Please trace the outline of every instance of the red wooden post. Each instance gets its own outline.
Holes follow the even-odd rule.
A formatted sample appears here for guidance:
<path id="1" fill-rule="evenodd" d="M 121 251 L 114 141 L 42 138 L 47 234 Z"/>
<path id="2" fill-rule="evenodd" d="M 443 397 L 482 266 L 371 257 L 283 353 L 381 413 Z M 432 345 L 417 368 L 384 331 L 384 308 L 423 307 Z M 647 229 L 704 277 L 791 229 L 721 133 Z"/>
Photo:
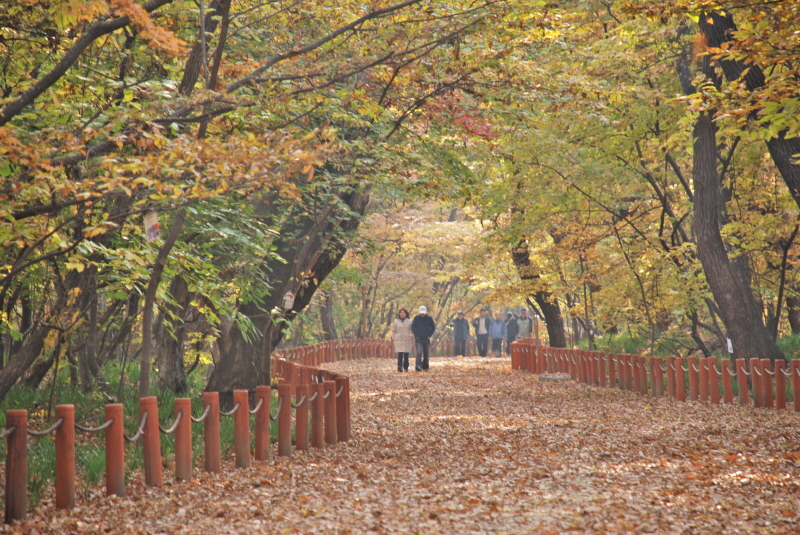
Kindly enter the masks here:
<path id="1" fill-rule="evenodd" d="M 720 398 L 719 371 L 717 367 L 717 360 L 715 356 L 708 359 L 708 370 L 710 394 L 710 400 L 712 404 L 719 404 L 721 400 Z"/>
<path id="2" fill-rule="evenodd" d="M 663 381 L 662 370 L 661 368 L 663 359 L 660 357 L 651 357 L 649 361 L 651 388 L 653 397 L 659 397 L 663 396 Z"/>
<path id="3" fill-rule="evenodd" d="M 296 428 L 296 450 L 308 450 L 309 442 L 309 386 L 306 382 L 297 386 L 295 396 L 296 404 L 300 403 L 295 410 Z"/>
<path id="4" fill-rule="evenodd" d="M 678 401 L 686 401 L 686 385 L 685 374 L 683 366 L 684 360 L 682 356 L 674 359 L 674 370 L 670 370 L 675 374 L 674 379 L 674 395 Z"/>
<path id="5" fill-rule="evenodd" d="M 249 404 L 249 396 L 247 390 L 233 390 L 233 400 L 234 406 L 239 402 L 239 407 L 233 415 L 234 423 L 234 441 L 235 465 L 238 469 L 250 466 L 251 459 L 250 450 L 250 432 L 249 425 L 250 421 Z M 290 369 L 294 370 L 294 364 L 292 364 Z"/>
<path id="6" fill-rule="evenodd" d="M 667 395 L 670 397 L 676 397 L 676 374 L 677 366 L 675 365 L 676 357 L 671 355 L 666 357 L 667 379 Z"/>
<path id="7" fill-rule="evenodd" d="M 519 342 L 511 342 L 510 349 L 511 347 L 511 366 L 513 371 L 519 370 L 520 368 Z"/>
<path id="8" fill-rule="evenodd" d="M 113 423 L 105 429 L 106 469 L 106 496 L 116 495 L 122 498 L 125 494 L 124 451 L 124 435 L 123 404 L 106 404 L 104 414 L 106 422 L 113 419 Z"/>
<path id="9" fill-rule="evenodd" d="M 15 430 L 7 437 L 6 468 L 5 506 L 5 523 L 9 524 L 15 520 L 22 520 L 26 518 L 28 497 L 27 492 L 28 488 L 27 453 L 28 418 L 26 410 L 7 410 L 6 415 L 6 430 L 15 426 Z"/>
<path id="10" fill-rule="evenodd" d="M 687 357 L 688 368 L 689 382 L 689 399 L 692 401 L 698 401 L 698 379 L 699 369 L 696 363 L 696 358 L 692 357 Z"/>
<path id="11" fill-rule="evenodd" d="M 279 404 L 280 407 L 278 417 L 278 455 L 285 457 L 291 457 L 291 427 L 292 429 L 291 412 L 292 386 L 288 384 L 280 384 L 278 388 Z"/>
<path id="12" fill-rule="evenodd" d="M 771 361 L 768 359 L 761 359 L 762 384 L 763 400 L 763 407 L 768 408 L 773 408 L 773 381 Z"/>
<path id="13" fill-rule="evenodd" d="M 336 410 L 336 390 L 334 381 L 323 381 L 324 391 L 324 420 L 325 442 L 332 445 L 337 444 L 338 438 L 336 420 L 337 411 Z"/>
<path id="14" fill-rule="evenodd" d="M 736 361 L 739 401 L 740 405 L 745 405 L 749 404 L 749 391 L 745 359 L 737 359 Z"/>
<path id="15" fill-rule="evenodd" d="M 322 448 L 324 444 L 323 422 L 324 402 L 323 398 L 324 394 L 324 385 L 321 383 L 316 383 L 312 385 L 312 397 L 315 397 L 311 405 L 311 419 L 312 423 L 311 446 L 315 448 Z"/>
<path id="16" fill-rule="evenodd" d="M 753 395 L 754 407 L 758 408 L 763 407 L 764 400 L 763 395 L 761 366 L 760 359 L 756 358 L 751 358 L 750 361 L 751 376 L 753 387 Z"/>
<path id="17" fill-rule="evenodd" d="M 217 474 L 221 473 L 220 444 L 220 425 L 219 392 L 203 392 L 203 401 L 204 409 L 209 406 L 209 411 L 204 421 L 204 445 L 205 471 Z"/>
<path id="18" fill-rule="evenodd" d="M 174 415 L 177 420 L 180 413 L 180 419 L 174 432 L 175 439 L 175 478 L 179 481 L 188 481 L 192 480 L 193 464 L 192 439 L 191 402 L 190 398 L 176 398 L 174 401 Z"/>
<path id="19" fill-rule="evenodd" d="M 337 394 L 336 405 L 337 438 L 340 443 L 348 440 L 348 431 L 347 426 L 348 422 L 347 418 L 346 391 L 346 379 L 343 377 L 336 377 L 335 382 L 335 394 Z"/>
<path id="20" fill-rule="evenodd" d="M 721 368 L 723 387 L 723 396 L 725 404 L 733 404 L 732 373 L 732 364 L 729 358 L 723 358 L 721 361 Z"/>
<path id="21" fill-rule="evenodd" d="M 145 397 L 140 399 L 140 418 L 147 412 L 147 417 L 144 428 L 142 440 L 143 442 L 143 460 L 145 475 L 145 485 L 159 487 L 163 486 L 162 460 L 160 446 L 160 436 L 157 397 Z"/>
<path id="22" fill-rule="evenodd" d="M 255 416 L 255 460 L 260 461 L 264 461 L 269 459 L 270 449 L 270 434 L 271 422 L 270 418 L 271 406 L 271 387 L 264 385 L 259 385 L 256 389 L 256 405 L 262 403 Z"/>
<path id="23" fill-rule="evenodd" d="M 609 353 L 607 354 L 608 360 L 608 370 L 609 376 L 608 385 L 610 388 L 614 388 L 618 386 L 618 382 L 616 368 L 616 355 Z"/>
<path id="24" fill-rule="evenodd" d="M 784 373 L 787 361 L 780 359 L 775 361 L 775 390 L 776 394 L 775 401 L 775 408 L 778 410 L 786 410 L 786 377 Z"/>
<path id="25" fill-rule="evenodd" d="M 56 405 L 55 415 L 56 421 L 63 419 L 62 423 L 55 431 L 55 458 L 56 509 L 72 509 L 75 505 L 75 438 L 74 405 Z"/>
<path id="26" fill-rule="evenodd" d="M 706 357 L 700 359 L 699 372 L 699 397 L 700 401 L 704 402 L 708 400 L 709 388 L 709 359 Z"/>
<path id="27" fill-rule="evenodd" d="M 800 359 L 791 360 L 790 366 L 794 412 L 800 412 Z"/>

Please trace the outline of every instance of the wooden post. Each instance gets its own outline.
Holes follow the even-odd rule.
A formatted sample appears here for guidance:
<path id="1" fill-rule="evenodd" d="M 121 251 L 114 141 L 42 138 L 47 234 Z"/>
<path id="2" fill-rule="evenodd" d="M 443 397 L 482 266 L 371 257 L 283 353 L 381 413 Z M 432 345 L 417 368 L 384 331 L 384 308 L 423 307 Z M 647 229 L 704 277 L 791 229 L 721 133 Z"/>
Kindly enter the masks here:
<path id="1" fill-rule="evenodd" d="M 278 455 L 285 457 L 291 457 L 291 431 L 292 427 L 291 412 L 292 386 L 288 384 L 279 384 L 278 391 L 280 409 L 278 416 Z"/>
<path id="2" fill-rule="evenodd" d="M 15 426 L 15 430 L 7 437 L 6 466 L 5 509 L 5 523 L 9 524 L 13 521 L 26 519 L 28 495 L 27 494 L 28 487 L 27 452 L 28 419 L 27 410 L 7 410 L 6 415 L 6 430 Z"/>
<path id="3" fill-rule="evenodd" d="M 786 361 L 780 359 L 775 361 L 775 389 L 776 393 L 775 402 L 775 408 L 778 410 L 786 410 L 786 377 L 784 373 L 786 366 Z"/>
<path id="4" fill-rule="evenodd" d="M 800 412 L 800 359 L 791 360 L 790 366 L 794 412 Z"/>
<path id="5" fill-rule="evenodd" d="M 689 382 L 689 399 L 692 401 L 698 401 L 698 378 L 699 370 L 696 363 L 696 358 L 691 357 L 687 357 L 688 368 Z"/>
<path id="6" fill-rule="evenodd" d="M 343 377 L 335 377 L 335 394 L 342 392 L 337 397 L 336 404 L 337 441 L 343 442 L 348 440 L 347 418 L 346 391 L 346 379 Z"/>
<path id="7" fill-rule="evenodd" d="M 618 386 L 618 382 L 616 368 L 616 355 L 609 353 L 607 354 L 608 360 L 608 375 L 609 373 L 608 385 L 610 388 L 614 388 Z"/>
<path id="8" fill-rule="evenodd" d="M 667 377 L 667 393 L 668 397 L 677 397 L 676 388 L 676 373 L 678 368 L 676 364 L 676 357 L 671 355 L 666 357 Z"/>
<path id="9" fill-rule="evenodd" d="M 663 379 L 662 368 L 661 368 L 663 360 L 661 357 L 651 357 L 649 362 L 650 364 L 650 379 L 652 386 L 652 393 L 653 397 L 659 397 L 663 396 Z"/>
<path id="10" fill-rule="evenodd" d="M 270 434 L 271 422 L 270 418 L 271 406 L 271 390 L 269 386 L 261 385 L 256 387 L 256 406 L 259 402 L 262 404 L 255 417 L 255 459 L 258 461 L 265 461 L 269 459 L 270 447 Z"/>
<path id="11" fill-rule="evenodd" d="M 250 466 L 250 435 L 249 424 L 250 420 L 249 405 L 249 396 L 247 390 L 233 390 L 233 402 L 235 406 L 239 402 L 239 407 L 233 415 L 234 423 L 234 441 L 235 465 L 238 469 Z M 294 364 L 291 364 L 291 369 L 294 370 Z"/>
<path id="12" fill-rule="evenodd" d="M 699 370 L 699 398 L 702 403 L 708 401 L 709 387 L 709 359 L 705 357 L 700 359 Z"/>
<path id="13" fill-rule="evenodd" d="M 772 373 L 774 373 L 772 369 L 771 362 L 769 359 L 761 359 L 762 385 L 763 407 L 768 408 L 773 408 L 773 379 Z"/>
<path id="14" fill-rule="evenodd" d="M 174 402 L 174 415 L 176 419 L 180 413 L 181 419 L 174 432 L 175 438 L 175 478 L 179 481 L 191 481 L 193 474 L 192 428 L 191 411 L 191 400 L 188 398 L 176 398 Z"/>
<path id="15" fill-rule="evenodd" d="M 205 468 L 206 472 L 218 474 L 221 472 L 220 443 L 220 425 L 219 392 L 203 392 L 203 407 L 210 407 L 209 412 L 204 421 L 204 446 Z"/>
<path id="16" fill-rule="evenodd" d="M 143 444 L 143 460 L 145 476 L 145 485 L 159 487 L 163 486 L 162 460 L 160 446 L 160 436 L 157 398 L 153 396 L 140 398 L 140 417 L 147 412 L 147 417 L 144 428 L 142 440 Z"/>
<path id="17" fill-rule="evenodd" d="M 311 406 L 311 419 L 312 423 L 311 446 L 315 448 L 322 448 L 324 445 L 323 418 L 324 406 L 324 385 L 321 383 L 316 383 L 312 385 L 312 397 L 316 396 Z"/>
<path id="18" fill-rule="evenodd" d="M 749 404 L 749 390 L 746 369 L 746 363 L 745 359 L 737 359 L 736 362 L 737 371 L 738 393 L 740 406 Z"/>
<path id="19" fill-rule="evenodd" d="M 74 404 L 56 406 L 55 415 L 56 421 L 63 419 L 62 423 L 55 431 L 55 459 L 56 509 L 72 509 L 75 505 L 75 437 Z"/>
<path id="20" fill-rule="evenodd" d="M 763 407 L 764 397 L 763 399 L 762 376 L 760 359 L 756 358 L 750 358 L 750 369 L 753 388 L 753 395 L 754 407 L 758 408 Z"/>
<path id="21" fill-rule="evenodd" d="M 301 404 L 295 409 L 296 431 L 296 437 L 295 441 L 297 450 L 307 450 L 309 446 L 309 406 L 311 402 L 309 402 L 309 385 L 305 382 L 296 386 L 295 394 L 296 404 Z"/>
<path id="22" fill-rule="evenodd" d="M 719 373 L 716 367 L 717 361 L 716 357 L 712 357 L 708 359 L 708 374 L 709 378 L 710 400 L 712 404 L 719 404 L 721 400 L 720 396 Z"/>
<path id="23" fill-rule="evenodd" d="M 332 445 L 337 444 L 338 438 L 336 420 L 337 411 L 336 413 L 335 381 L 323 381 L 324 391 L 324 420 L 325 442 Z"/>
<path id="24" fill-rule="evenodd" d="M 733 404 L 732 375 L 732 364 L 729 358 L 723 358 L 721 361 L 721 367 L 723 387 L 723 397 L 726 404 Z"/>
<path id="25" fill-rule="evenodd" d="M 678 401 L 686 401 L 686 386 L 685 375 L 683 367 L 684 360 L 682 356 L 674 359 L 674 370 L 669 369 L 675 374 L 673 380 L 674 395 Z"/>
<path id="26" fill-rule="evenodd" d="M 106 496 L 116 495 L 122 498 L 125 494 L 124 453 L 124 415 L 123 404 L 106 404 L 104 412 L 106 422 L 113 419 L 113 423 L 105 429 L 106 469 Z"/>

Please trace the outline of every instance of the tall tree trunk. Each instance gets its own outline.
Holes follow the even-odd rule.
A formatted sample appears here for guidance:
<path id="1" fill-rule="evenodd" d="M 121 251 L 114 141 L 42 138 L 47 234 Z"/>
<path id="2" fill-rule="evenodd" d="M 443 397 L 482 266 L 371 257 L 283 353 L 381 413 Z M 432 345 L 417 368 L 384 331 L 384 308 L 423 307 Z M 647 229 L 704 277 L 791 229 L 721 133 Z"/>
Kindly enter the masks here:
<path id="1" fill-rule="evenodd" d="M 338 338 L 334 320 L 333 307 L 334 294 L 332 290 L 320 290 L 321 303 L 320 314 L 321 325 L 323 333 L 323 340 L 335 340 Z"/>
<path id="2" fill-rule="evenodd" d="M 761 313 L 748 282 L 747 277 L 729 258 L 721 235 L 722 213 L 725 209 L 717 167 L 718 158 L 715 128 L 708 112 L 698 116 L 694 131 L 694 145 L 693 176 L 695 188 L 693 229 L 696 239 L 698 256 L 729 336 L 732 340 L 734 353 L 741 358 L 757 358 L 782 359 L 783 356 L 762 322 Z"/>
<path id="3" fill-rule="evenodd" d="M 166 240 L 159 249 L 157 257 L 145 295 L 142 322 L 142 346 L 140 358 L 139 398 L 150 396 L 150 369 L 152 361 L 152 342 L 153 310 L 158 286 L 161 280 L 167 259 L 182 229 L 186 216 L 186 209 L 181 209 L 177 214 Z"/>
<path id="4" fill-rule="evenodd" d="M 174 302 L 165 304 L 164 311 L 160 313 L 156 322 L 155 337 L 158 343 L 156 356 L 159 383 L 177 394 L 181 394 L 187 392 L 189 388 L 185 370 L 185 345 L 187 336 L 185 323 L 187 310 L 193 294 L 188 289 L 188 284 L 183 276 L 177 275 L 171 281 L 169 292 Z M 165 321 L 167 315 L 176 318 L 172 335 L 167 332 Z"/>
<path id="5" fill-rule="evenodd" d="M 792 334 L 795 335 L 800 334 L 800 298 L 792 296 L 786 298 L 787 315 L 791 328 Z"/>
<path id="6" fill-rule="evenodd" d="M 531 296 L 534 300 L 542 314 L 547 328 L 550 347 L 566 348 L 566 339 L 561 311 L 556 299 L 549 291 L 538 290 Z M 528 247 L 526 240 L 521 240 L 512 251 L 512 259 L 522 281 L 538 281 L 540 276 L 536 267 L 531 264 Z"/>
<path id="7" fill-rule="evenodd" d="M 785 137 L 787 130 L 783 130 L 775 136 L 767 140 L 767 146 L 770 154 L 776 166 L 796 203 L 800 206 L 800 166 L 796 157 L 800 152 L 800 138 L 794 137 L 789 139 Z M 732 40 L 732 32 L 737 29 L 731 11 L 723 15 L 717 12 L 699 16 L 699 27 L 706 40 L 709 47 L 719 48 L 725 43 Z M 764 86 L 766 82 L 762 69 L 756 64 L 752 63 L 746 64 L 742 61 L 736 60 L 718 61 L 727 81 L 733 81 L 743 78 L 749 91 L 753 91 Z"/>

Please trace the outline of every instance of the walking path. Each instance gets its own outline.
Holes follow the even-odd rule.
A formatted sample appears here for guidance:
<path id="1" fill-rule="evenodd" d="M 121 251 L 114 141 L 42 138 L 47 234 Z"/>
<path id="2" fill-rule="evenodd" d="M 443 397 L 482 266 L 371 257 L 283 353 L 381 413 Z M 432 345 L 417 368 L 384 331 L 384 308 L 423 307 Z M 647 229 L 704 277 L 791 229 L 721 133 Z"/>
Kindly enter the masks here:
<path id="1" fill-rule="evenodd" d="M 655 399 L 632 393 L 565 383 L 538 383 L 533 375 L 510 371 L 509 359 L 432 359 L 431 372 L 398 374 L 391 360 L 338 362 L 326 366 L 351 376 L 353 435 L 351 442 L 286 459 L 276 457 L 238 472 L 226 466 L 226 474 L 148 490 L 135 480 L 127 498 L 83 497 L 73 512 L 56 512 L 50 504 L 39 506 L 17 530 L 27 533 L 340 533 L 668 533 L 800 533 L 800 416 L 793 413 Z"/>

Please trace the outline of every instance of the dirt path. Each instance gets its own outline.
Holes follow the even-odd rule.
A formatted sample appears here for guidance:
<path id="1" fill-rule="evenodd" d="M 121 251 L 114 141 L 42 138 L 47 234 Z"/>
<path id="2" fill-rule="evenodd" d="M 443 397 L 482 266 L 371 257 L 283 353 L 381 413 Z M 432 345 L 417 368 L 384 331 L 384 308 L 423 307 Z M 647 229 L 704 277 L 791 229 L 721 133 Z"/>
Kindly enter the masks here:
<path id="1" fill-rule="evenodd" d="M 677 402 L 567 383 L 538 383 L 533 376 L 511 371 L 508 359 L 435 359 L 428 373 L 397 374 L 389 361 L 338 363 L 330 367 L 350 374 L 354 397 L 352 406 L 354 439 L 343 445 L 286 459 L 276 458 L 236 472 L 226 464 L 227 475 L 215 479 L 204 475 L 191 483 L 146 490 L 135 480 L 126 499 L 109 499 L 97 495 L 79 499 L 80 508 L 70 513 L 55 512 L 50 504 L 41 505 L 18 530 L 27 533 L 89 532 L 94 533 L 510 533 L 800 533 L 800 416 L 793 413 Z"/>

